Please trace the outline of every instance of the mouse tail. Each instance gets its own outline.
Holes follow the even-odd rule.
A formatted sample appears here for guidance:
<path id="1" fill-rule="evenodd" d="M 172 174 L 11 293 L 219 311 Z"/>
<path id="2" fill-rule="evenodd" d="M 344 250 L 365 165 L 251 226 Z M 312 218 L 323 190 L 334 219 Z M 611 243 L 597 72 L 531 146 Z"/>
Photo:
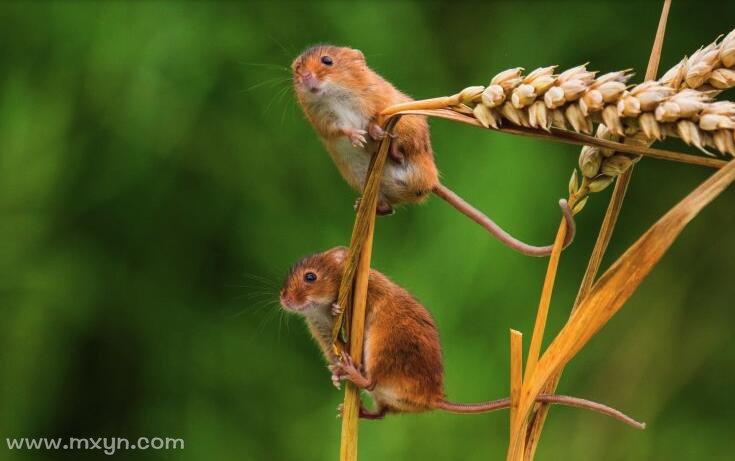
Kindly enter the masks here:
<path id="1" fill-rule="evenodd" d="M 434 187 L 433 192 L 460 212 L 479 224 L 502 243 L 508 247 L 526 255 L 539 257 L 549 255 L 552 250 L 552 245 L 546 246 L 535 246 L 527 244 L 517 239 L 503 229 L 479 210 L 475 208 L 442 184 L 439 184 Z M 566 200 L 560 199 L 559 204 L 567 224 L 568 231 L 565 240 L 563 248 L 567 248 L 573 241 L 576 231 L 575 223 L 572 212 L 569 207 Z"/>
<path id="2" fill-rule="evenodd" d="M 555 404 L 568 406 L 590 410 L 613 418 L 639 429 L 645 429 L 646 424 L 638 421 L 613 408 L 593 401 L 569 396 L 561 395 L 542 394 L 537 397 L 536 402 L 540 403 Z M 448 412 L 460 414 L 470 414 L 483 413 L 510 407 L 510 399 L 506 398 L 496 400 L 478 403 L 456 403 L 445 400 L 441 400 L 435 404 L 435 409 L 440 409 Z"/>
<path id="3" fill-rule="evenodd" d="M 462 414 L 468 414 L 483 413 L 510 407 L 510 399 L 505 398 L 491 401 L 476 403 L 456 403 L 445 400 L 440 401 L 436 403 L 436 409 L 440 409 L 448 412 Z"/>

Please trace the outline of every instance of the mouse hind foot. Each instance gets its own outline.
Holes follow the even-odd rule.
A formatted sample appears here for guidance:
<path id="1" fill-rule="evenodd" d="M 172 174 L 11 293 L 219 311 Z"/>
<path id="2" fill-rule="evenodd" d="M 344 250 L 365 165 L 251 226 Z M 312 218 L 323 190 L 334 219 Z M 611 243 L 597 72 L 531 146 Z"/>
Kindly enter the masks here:
<path id="1" fill-rule="evenodd" d="M 387 412 L 387 407 L 381 407 L 373 411 L 367 409 L 361 405 L 360 407 L 359 416 L 361 419 L 376 420 L 383 419 Z"/>
<path id="2" fill-rule="evenodd" d="M 376 214 L 379 216 L 389 216 L 394 214 L 395 213 L 395 209 L 393 208 L 391 204 L 386 201 L 380 201 L 376 209 Z"/>
<path id="3" fill-rule="evenodd" d="M 360 401 L 359 416 L 360 419 L 373 420 L 379 420 L 384 418 L 388 411 L 387 407 L 380 407 L 375 410 L 368 410 Z M 337 408 L 337 418 L 342 418 L 344 411 L 344 404 L 340 403 Z"/>
<path id="4" fill-rule="evenodd" d="M 333 373 L 339 381 L 346 380 L 350 381 L 356 386 L 361 389 L 371 390 L 374 384 L 371 379 L 364 374 L 364 370 L 362 366 L 358 367 L 353 361 L 349 354 L 342 352 L 340 360 L 333 364 Z"/>
<path id="5" fill-rule="evenodd" d="M 376 210 L 376 215 L 381 216 L 389 216 L 395 214 L 395 210 L 391 204 L 385 200 L 381 199 L 378 203 Z M 356 199 L 352 209 L 356 210 L 359 208 L 362 198 L 360 197 Z"/>

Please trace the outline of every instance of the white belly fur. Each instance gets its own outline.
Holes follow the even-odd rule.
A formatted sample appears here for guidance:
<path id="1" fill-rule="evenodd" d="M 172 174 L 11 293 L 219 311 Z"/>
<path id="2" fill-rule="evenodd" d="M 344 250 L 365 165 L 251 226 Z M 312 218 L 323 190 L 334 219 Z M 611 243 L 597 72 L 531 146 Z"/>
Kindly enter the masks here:
<path id="1" fill-rule="evenodd" d="M 377 151 L 377 143 L 370 141 L 364 148 L 354 147 L 346 137 L 342 137 L 333 142 L 329 147 L 330 153 L 341 174 L 350 185 L 360 192 L 364 185 L 372 153 Z M 388 197 L 399 197 L 405 195 L 406 181 L 410 165 L 397 165 L 387 160 L 381 181 L 381 192 Z"/>
<path id="2" fill-rule="evenodd" d="M 328 148 L 332 157 L 340 172 L 350 186 L 360 191 L 363 187 L 372 153 L 377 150 L 377 143 L 373 141 L 366 135 L 367 143 L 364 148 L 354 147 L 351 142 L 346 136 L 330 141 Z M 362 105 L 352 97 L 353 92 L 341 92 L 338 88 L 330 87 L 329 92 L 329 97 L 321 100 L 314 108 L 318 111 L 320 116 L 329 118 L 340 128 L 367 130 L 370 119 L 362 110 Z M 402 196 L 398 192 L 406 188 L 406 179 L 408 167 L 398 165 L 388 162 L 385 167 L 381 185 L 383 194 L 389 196 Z"/>

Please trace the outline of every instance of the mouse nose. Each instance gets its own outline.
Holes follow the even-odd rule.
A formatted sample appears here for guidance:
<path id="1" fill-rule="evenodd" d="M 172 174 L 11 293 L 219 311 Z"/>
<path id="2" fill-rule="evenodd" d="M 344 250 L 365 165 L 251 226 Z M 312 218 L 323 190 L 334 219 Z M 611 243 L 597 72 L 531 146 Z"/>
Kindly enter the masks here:
<path id="1" fill-rule="evenodd" d="M 282 305 L 286 307 L 290 307 L 293 303 L 294 302 L 292 297 L 284 293 L 280 293 L 280 301 Z"/>
<path id="2" fill-rule="evenodd" d="M 316 87 L 317 83 L 316 77 L 314 75 L 311 71 L 304 71 L 304 72 L 300 74 L 300 78 L 303 85 L 309 89 L 312 89 Z"/>

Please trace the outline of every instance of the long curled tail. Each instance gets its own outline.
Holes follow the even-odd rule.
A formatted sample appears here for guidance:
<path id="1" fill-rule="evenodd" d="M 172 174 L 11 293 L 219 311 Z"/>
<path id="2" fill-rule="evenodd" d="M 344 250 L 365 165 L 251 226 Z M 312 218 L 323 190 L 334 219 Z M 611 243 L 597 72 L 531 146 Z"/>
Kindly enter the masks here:
<path id="1" fill-rule="evenodd" d="M 510 407 L 510 399 L 506 398 L 491 401 L 476 403 L 455 403 L 444 400 L 437 403 L 435 408 L 454 413 L 463 414 L 470 414 L 483 413 Z"/>
<path id="2" fill-rule="evenodd" d="M 434 187 L 433 192 L 463 214 L 479 224 L 506 246 L 519 252 L 526 255 L 539 257 L 549 255 L 552 250 L 552 246 L 533 246 L 525 243 L 517 239 L 503 229 L 479 210 L 475 208 L 441 183 Z M 572 212 L 569 207 L 566 200 L 562 199 L 558 202 L 566 221 L 568 230 L 564 243 L 563 248 L 567 248 L 573 241 L 576 231 L 575 223 Z"/>
<path id="3" fill-rule="evenodd" d="M 536 402 L 563 405 L 591 410 L 614 418 L 631 426 L 640 429 L 645 429 L 645 423 L 637 421 L 618 410 L 602 404 L 588 400 L 569 396 L 561 395 L 542 394 L 537 397 Z M 435 408 L 458 414 L 471 414 L 482 413 L 510 407 L 510 399 L 506 398 L 480 403 L 455 403 L 443 400 L 435 404 Z"/>

